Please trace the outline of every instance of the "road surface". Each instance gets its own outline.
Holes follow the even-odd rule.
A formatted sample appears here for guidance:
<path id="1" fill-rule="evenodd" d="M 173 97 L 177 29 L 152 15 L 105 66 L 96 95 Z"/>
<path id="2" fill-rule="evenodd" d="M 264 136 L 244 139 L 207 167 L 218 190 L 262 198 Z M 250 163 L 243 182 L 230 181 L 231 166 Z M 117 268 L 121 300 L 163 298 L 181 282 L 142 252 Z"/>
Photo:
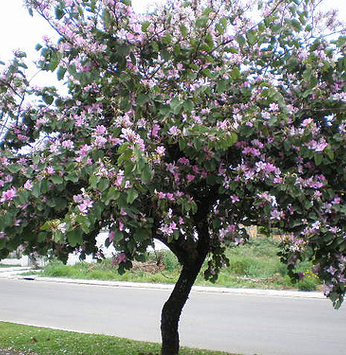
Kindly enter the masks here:
<path id="1" fill-rule="evenodd" d="M 181 345 L 253 355 L 344 355 L 346 351 L 346 306 L 338 311 L 333 309 L 330 301 L 322 299 L 292 298 L 251 294 L 247 295 L 193 292 L 183 312 L 180 328 Z M 40 326 L 120 336 L 140 340 L 160 342 L 159 324 L 161 307 L 169 294 L 169 290 L 159 290 L 139 288 L 113 287 L 61 283 L 53 282 L 0 279 L 0 320 Z"/>

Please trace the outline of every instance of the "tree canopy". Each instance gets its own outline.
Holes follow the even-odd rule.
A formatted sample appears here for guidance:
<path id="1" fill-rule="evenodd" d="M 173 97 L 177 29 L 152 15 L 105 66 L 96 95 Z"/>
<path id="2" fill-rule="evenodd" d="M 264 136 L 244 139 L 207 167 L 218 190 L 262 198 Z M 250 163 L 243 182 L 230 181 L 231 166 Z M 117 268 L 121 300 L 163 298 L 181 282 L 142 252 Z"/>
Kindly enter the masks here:
<path id="1" fill-rule="evenodd" d="M 36 48 L 42 53 L 37 66 L 43 71 L 55 71 L 58 79 L 69 89 L 66 95 L 60 94 L 57 86 L 32 87 L 26 74 L 25 53 L 18 52 L 11 63 L 4 65 L 0 78 L 1 137 L 0 150 L 0 259 L 20 246 L 28 253 L 53 254 L 64 260 L 72 250 L 97 254 L 95 238 L 102 229 L 108 230 L 108 245 L 113 244 L 119 252 L 115 259 L 121 273 L 132 266 L 131 260 L 142 260 L 154 237 L 167 245 L 177 256 L 183 267 L 182 274 L 162 315 L 163 354 L 177 354 L 178 334 L 165 336 L 167 314 L 174 313 L 176 326 L 191 287 L 205 259 L 209 261 L 205 276 L 215 280 L 220 268 L 227 263 L 225 248 L 238 245 L 247 239 L 246 226 L 254 225 L 280 229 L 286 236 L 282 241 L 282 256 L 294 278 L 296 264 L 304 258 L 313 260 L 315 274 L 325 282 L 325 293 L 339 308 L 345 293 L 346 239 L 346 104 L 346 78 L 345 33 L 334 12 L 320 13 L 312 0 L 251 1 L 252 6 L 241 1 L 210 0 L 172 1 L 147 14 L 134 14 L 129 0 L 24 0 L 30 12 L 43 16 L 61 37 L 56 43 L 48 39 Z"/>

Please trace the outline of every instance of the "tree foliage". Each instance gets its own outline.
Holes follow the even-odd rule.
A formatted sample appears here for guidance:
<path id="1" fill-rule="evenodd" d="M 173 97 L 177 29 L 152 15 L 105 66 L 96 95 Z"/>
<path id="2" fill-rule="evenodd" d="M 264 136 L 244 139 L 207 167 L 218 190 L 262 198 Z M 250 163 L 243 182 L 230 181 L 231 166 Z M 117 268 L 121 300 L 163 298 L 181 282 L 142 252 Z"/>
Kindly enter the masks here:
<path id="1" fill-rule="evenodd" d="M 0 98 L 2 126 L 2 140 L 0 146 L 0 258 L 20 246 L 28 253 L 53 254 L 63 259 L 73 250 L 96 253 L 95 237 L 102 228 L 109 231 L 107 244 L 114 244 L 119 253 L 115 260 L 121 272 L 131 267 L 131 260 L 141 260 L 154 238 L 162 241 L 175 253 L 187 273 L 197 274 L 206 256 L 208 260 L 206 278 L 215 279 L 220 268 L 227 263 L 224 248 L 242 243 L 247 237 L 246 226 L 254 225 L 280 229 L 287 235 L 282 242 L 282 256 L 294 278 L 296 262 L 304 258 L 312 259 L 315 273 L 326 283 L 326 295 L 339 307 L 345 294 L 346 241 L 346 150 L 345 35 L 333 12 L 320 13 L 312 0 L 253 1 L 251 6 L 239 1 L 174 1 L 148 14 L 134 14 L 129 0 L 26 0 L 29 11 L 41 14 L 61 36 L 56 44 L 48 40 L 37 48 L 42 55 L 38 65 L 43 71 L 55 71 L 58 79 L 68 87 L 68 94 L 62 96 L 54 86 L 31 87 L 25 73 L 25 55 L 21 52 L 4 68 L 0 78 Z"/>

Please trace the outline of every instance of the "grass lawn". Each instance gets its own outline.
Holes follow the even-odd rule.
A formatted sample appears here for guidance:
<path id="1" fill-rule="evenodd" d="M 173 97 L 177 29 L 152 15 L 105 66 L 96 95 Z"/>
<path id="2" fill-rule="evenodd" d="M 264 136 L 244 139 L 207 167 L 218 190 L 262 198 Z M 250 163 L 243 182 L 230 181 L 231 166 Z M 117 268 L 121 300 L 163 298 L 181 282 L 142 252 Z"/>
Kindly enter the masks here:
<path id="1" fill-rule="evenodd" d="M 101 335 L 79 333 L 43 328 L 0 322 L 0 350 L 9 348 L 21 351 L 25 353 L 35 353 L 41 355 L 59 355 L 61 354 L 76 355 L 158 355 L 160 351 L 160 344 L 135 341 L 127 339 Z M 180 353 L 182 355 L 233 355 L 229 353 L 187 348 L 182 347 Z"/>
<path id="2" fill-rule="evenodd" d="M 260 288 L 265 289 L 296 289 L 309 291 L 314 290 L 320 287 L 319 281 L 311 271 L 311 264 L 307 262 L 301 264 L 298 271 L 302 272 L 306 275 L 302 280 L 295 284 L 293 284 L 287 274 L 286 264 L 281 263 L 277 255 L 279 242 L 275 239 L 264 237 L 260 237 L 252 239 L 244 245 L 227 250 L 228 257 L 230 261 L 230 266 L 222 269 L 218 279 L 214 284 L 204 280 L 202 272 L 198 278 L 195 285 L 227 287 Z M 175 283 L 179 275 L 180 270 L 180 266 L 174 254 L 168 251 L 160 251 L 156 253 L 149 253 L 147 257 L 147 261 L 143 263 L 136 262 L 132 270 L 128 271 L 123 275 L 119 275 L 116 271 L 116 267 L 112 266 L 111 260 L 105 260 L 98 263 L 91 264 L 82 262 L 72 266 L 66 266 L 57 261 L 52 262 L 42 271 L 42 276 L 55 277 L 126 281 L 158 283 Z"/>

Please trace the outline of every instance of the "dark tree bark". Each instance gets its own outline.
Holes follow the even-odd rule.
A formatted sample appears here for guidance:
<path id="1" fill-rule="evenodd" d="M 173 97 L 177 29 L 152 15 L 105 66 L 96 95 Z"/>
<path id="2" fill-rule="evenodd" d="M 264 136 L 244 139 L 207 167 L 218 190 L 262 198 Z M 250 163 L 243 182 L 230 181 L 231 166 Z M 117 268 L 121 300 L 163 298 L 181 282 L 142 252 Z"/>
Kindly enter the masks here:
<path id="1" fill-rule="evenodd" d="M 180 276 L 169 298 L 163 306 L 161 318 L 161 330 L 162 342 L 161 355 L 177 355 L 179 352 L 179 337 L 178 326 L 182 310 L 187 300 L 192 287 L 197 277 L 209 250 L 209 236 L 207 219 L 205 215 L 203 222 L 199 223 L 197 227 L 198 233 L 198 242 L 194 249 L 187 247 L 181 248 L 173 247 L 172 250 L 178 257 L 178 259 L 182 262 L 183 266 Z"/>

